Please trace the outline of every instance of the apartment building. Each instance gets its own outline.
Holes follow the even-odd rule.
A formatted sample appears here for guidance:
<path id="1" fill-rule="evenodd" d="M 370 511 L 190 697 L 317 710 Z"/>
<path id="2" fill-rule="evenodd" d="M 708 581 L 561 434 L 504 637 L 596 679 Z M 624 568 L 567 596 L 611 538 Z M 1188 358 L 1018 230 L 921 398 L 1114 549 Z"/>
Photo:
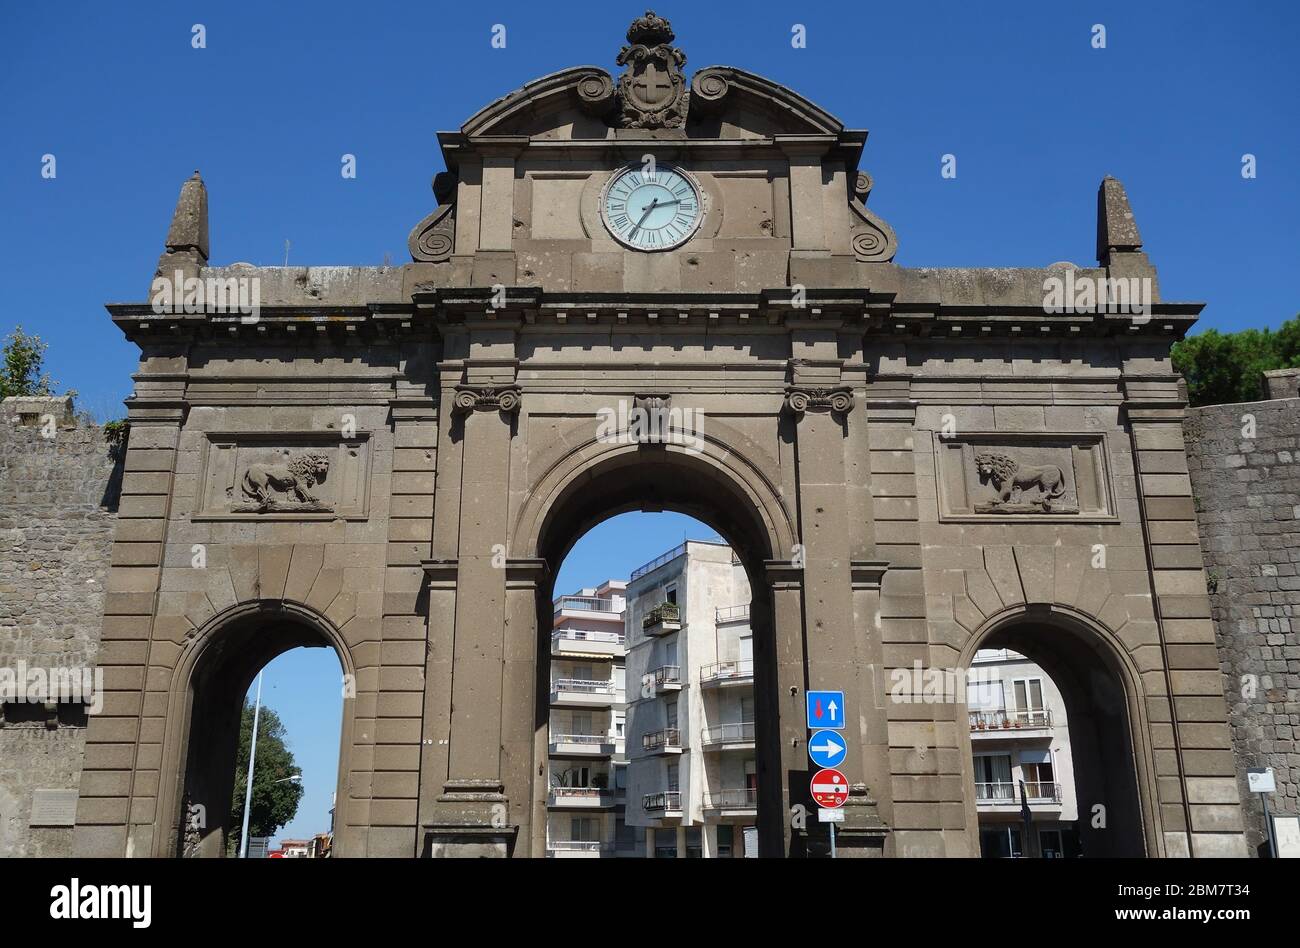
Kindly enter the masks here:
<path id="1" fill-rule="evenodd" d="M 610 579 L 598 587 L 580 589 L 576 594 L 557 597 L 554 601 L 550 657 L 547 855 L 556 858 L 605 858 L 640 855 L 640 840 L 625 827 L 626 771 L 624 732 L 624 620 L 626 583 Z"/>
<path id="2" fill-rule="evenodd" d="M 627 824 L 643 832 L 645 857 L 734 857 L 756 854 L 757 789 L 756 784 L 752 640 L 749 619 L 750 590 L 745 572 L 726 544 L 690 540 L 632 572 L 626 587 L 627 751 Z"/>
<path id="3" fill-rule="evenodd" d="M 1068 723 L 1064 703 L 1057 687 L 1043 669 L 1022 654 L 1006 649 L 982 649 L 976 653 L 967 682 L 967 700 L 982 855 L 986 858 L 1059 858 L 1079 856 L 1078 811 Z"/>

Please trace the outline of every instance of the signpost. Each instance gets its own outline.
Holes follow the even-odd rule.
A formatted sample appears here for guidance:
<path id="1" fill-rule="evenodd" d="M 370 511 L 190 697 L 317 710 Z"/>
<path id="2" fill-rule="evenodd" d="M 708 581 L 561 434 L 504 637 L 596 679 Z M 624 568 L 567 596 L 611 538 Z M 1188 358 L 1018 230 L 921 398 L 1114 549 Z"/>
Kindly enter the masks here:
<path id="1" fill-rule="evenodd" d="M 819 769 L 811 776 L 810 787 L 813 799 L 819 808 L 819 822 L 828 824 L 830 837 L 830 857 L 836 859 L 836 823 L 844 822 L 844 813 L 840 808 L 847 802 L 849 785 L 846 775 L 834 767 L 842 764 L 847 757 L 848 743 L 845 737 L 837 732 L 845 729 L 845 707 L 844 692 L 839 690 L 811 690 L 806 692 L 806 722 L 811 733 L 807 748 L 810 759 Z"/>
<path id="2" fill-rule="evenodd" d="M 1259 794 L 1264 820 L 1269 833 L 1270 854 L 1271 858 L 1278 858 L 1278 844 L 1274 822 L 1269 810 L 1268 799 L 1268 794 L 1275 792 L 1276 786 L 1272 768 L 1247 768 L 1248 787 L 1251 791 Z"/>

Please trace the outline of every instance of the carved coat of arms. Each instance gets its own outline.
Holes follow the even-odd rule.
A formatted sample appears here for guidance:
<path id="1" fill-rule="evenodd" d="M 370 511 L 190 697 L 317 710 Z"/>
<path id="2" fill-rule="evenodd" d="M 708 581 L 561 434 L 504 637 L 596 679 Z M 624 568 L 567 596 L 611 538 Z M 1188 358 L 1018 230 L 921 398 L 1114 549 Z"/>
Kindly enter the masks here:
<path id="1" fill-rule="evenodd" d="M 648 10 L 645 15 L 634 20 L 626 34 L 630 45 L 623 47 L 616 61 L 618 65 L 627 67 L 618 80 L 618 93 L 622 103 L 623 123 L 626 127 L 647 129 L 680 127 L 684 125 L 686 114 L 686 84 L 682 69 L 687 59 L 681 49 L 671 46 L 675 36 L 668 21 Z"/>

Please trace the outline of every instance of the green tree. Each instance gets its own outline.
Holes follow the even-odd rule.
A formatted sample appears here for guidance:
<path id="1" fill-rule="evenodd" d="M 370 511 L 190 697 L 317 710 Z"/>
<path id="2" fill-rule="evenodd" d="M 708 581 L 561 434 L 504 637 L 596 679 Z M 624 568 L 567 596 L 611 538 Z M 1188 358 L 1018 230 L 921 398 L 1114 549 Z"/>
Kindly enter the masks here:
<path id="1" fill-rule="evenodd" d="M 26 333 L 19 325 L 5 339 L 2 352 L 3 366 L 0 370 L 0 398 L 14 396 L 47 396 L 53 394 L 54 383 L 43 371 L 44 355 L 48 346 L 38 336 Z"/>
<path id="2" fill-rule="evenodd" d="M 293 819 L 298 809 L 304 790 L 300 782 L 283 779 L 300 772 L 293 755 L 286 745 L 284 725 L 272 709 L 263 705 L 258 721 L 258 734 L 249 825 L 249 837 L 270 836 Z M 228 851 L 237 854 L 242 826 L 254 713 L 253 705 L 246 698 L 242 712 L 239 747 L 230 817 L 227 828 Z"/>
<path id="3" fill-rule="evenodd" d="M 1262 373 L 1267 370 L 1300 366 L 1300 316 L 1283 323 L 1276 332 L 1268 329 L 1250 329 L 1232 333 L 1222 333 L 1211 329 L 1175 343 L 1171 355 L 1174 366 L 1187 380 L 1190 403 L 1194 406 L 1255 401 L 1265 398 Z"/>

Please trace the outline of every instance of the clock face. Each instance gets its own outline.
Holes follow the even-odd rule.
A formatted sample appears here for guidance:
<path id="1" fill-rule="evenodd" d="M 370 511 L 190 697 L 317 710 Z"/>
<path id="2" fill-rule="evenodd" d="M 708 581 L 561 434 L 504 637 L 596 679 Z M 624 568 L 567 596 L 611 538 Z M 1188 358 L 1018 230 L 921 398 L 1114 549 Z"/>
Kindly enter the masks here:
<path id="1" fill-rule="evenodd" d="M 603 220 L 613 236 L 626 246 L 643 251 L 662 251 L 679 246 L 691 237 L 701 222 L 702 210 L 699 189 L 683 171 L 664 164 L 656 164 L 651 170 L 638 166 L 628 168 L 615 174 L 606 186 L 601 207 Z"/>

